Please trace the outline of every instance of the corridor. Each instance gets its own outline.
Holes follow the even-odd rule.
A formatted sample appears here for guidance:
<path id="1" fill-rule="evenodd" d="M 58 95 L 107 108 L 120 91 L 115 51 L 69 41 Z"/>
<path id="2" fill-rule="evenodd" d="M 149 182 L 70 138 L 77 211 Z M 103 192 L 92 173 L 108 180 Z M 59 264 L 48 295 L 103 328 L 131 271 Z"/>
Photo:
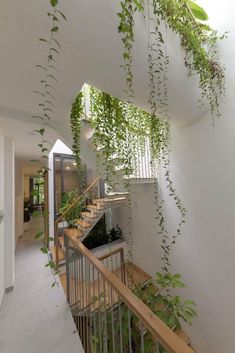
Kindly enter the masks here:
<path id="1" fill-rule="evenodd" d="M 67 305 L 63 290 L 60 285 L 51 288 L 54 279 L 51 270 L 44 265 L 47 263 L 47 255 L 43 255 L 39 249 L 42 245 L 42 240 L 35 240 L 34 236 L 41 228 L 42 218 L 33 218 L 29 223 L 29 230 L 25 231 L 23 236 L 18 241 L 16 252 L 16 274 L 14 291 L 5 294 L 0 312 L 0 353 L 43 353 L 47 352 L 54 353 L 77 353 L 83 351 L 70 311 Z"/>

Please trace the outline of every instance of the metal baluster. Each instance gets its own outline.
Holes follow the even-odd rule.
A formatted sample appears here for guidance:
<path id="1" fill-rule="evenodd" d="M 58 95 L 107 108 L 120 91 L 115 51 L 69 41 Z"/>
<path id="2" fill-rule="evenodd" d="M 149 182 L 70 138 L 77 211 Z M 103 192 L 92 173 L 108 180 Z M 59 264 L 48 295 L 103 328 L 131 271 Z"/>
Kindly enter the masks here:
<path id="1" fill-rule="evenodd" d="M 113 311 L 114 307 L 113 289 L 114 288 L 110 287 L 111 303 L 111 309 L 112 313 L 111 311 L 112 328 L 112 337 L 113 349 L 113 353 L 117 352 L 116 351 L 115 342 L 115 338 L 114 323 L 114 315 Z"/>
<path id="2" fill-rule="evenodd" d="M 108 301 L 109 297 L 107 297 L 106 291 L 106 287 L 108 287 L 108 283 L 106 283 L 104 278 L 103 277 L 103 281 L 104 297 L 104 325 L 105 337 L 104 341 L 105 345 L 105 353 L 108 353 L 108 342 L 107 321 L 107 315 L 108 305 Z"/>
<path id="3" fill-rule="evenodd" d="M 117 252 L 114 256 L 115 256 L 115 273 L 117 276 L 118 277 L 119 277 L 118 264 L 118 259 L 117 261 L 118 256 Z"/>
<path id="4" fill-rule="evenodd" d="M 120 337 L 120 353 L 123 353 L 123 338 L 122 323 L 122 312 L 121 303 L 121 299 L 122 298 L 118 297 L 119 313 L 119 321 Z"/>
<path id="5" fill-rule="evenodd" d="M 85 326 L 84 309 L 84 265 L 83 263 L 84 257 L 82 254 L 81 261 L 81 284 L 82 290 L 81 303 L 82 313 L 81 317 L 82 325 L 82 340 L 84 348 L 85 348 Z"/>
<path id="6" fill-rule="evenodd" d="M 66 291 L 68 304 L 70 305 L 70 278 L 69 261 L 69 240 L 66 235 L 65 238 L 65 249 L 66 265 Z"/>
<path id="7" fill-rule="evenodd" d="M 87 343 L 86 351 L 89 352 L 89 299 L 88 295 L 89 291 L 88 271 L 88 260 L 85 256 L 85 276 L 86 300 L 86 345 Z"/>
<path id="8" fill-rule="evenodd" d="M 101 294 L 100 287 L 101 289 L 100 284 L 100 276 L 99 272 L 97 272 L 98 280 L 98 301 L 99 305 L 98 314 L 99 326 L 98 324 L 99 335 L 100 351 L 100 353 L 102 353 L 102 346 L 101 337 L 102 339 L 101 332 L 101 300 L 100 296 Z"/>
<path id="9" fill-rule="evenodd" d="M 156 353 L 160 353 L 160 343 L 158 342 L 156 342 Z"/>
<path id="10" fill-rule="evenodd" d="M 129 342 L 129 353 L 133 352 L 132 351 L 132 341 L 131 326 L 131 319 L 130 310 L 128 307 L 127 311 L 128 309 L 128 326 Z"/>
<path id="11" fill-rule="evenodd" d="M 89 344 L 90 350 L 91 352 L 92 346 L 92 303 L 91 290 L 91 286 L 92 288 L 93 284 L 91 284 L 91 272 L 90 259 L 88 262 L 88 274 L 89 290 L 88 296 L 89 298 L 89 323 L 90 333 L 89 331 L 90 338 L 90 342 Z"/>
<path id="12" fill-rule="evenodd" d="M 143 324 L 141 324 L 141 328 L 140 332 L 141 336 L 141 353 L 144 353 L 145 350 L 144 345 L 144 328 Z"/>
<path id="13" fill-rule="evenodd" d="M 94 343 L 95 349 L 95 353 L 97 352 L 97 338 L 96 321 L 96 300 L 94 298 L 96 297 L 95 284 L 95 269 L 93 264 L 92 267 L 92 273 L 93 289 L 93 296 L 92 300 L 94 301 L 93 314 L 93 323 L 94 327 L 93 328 L 95 340 Z"/>

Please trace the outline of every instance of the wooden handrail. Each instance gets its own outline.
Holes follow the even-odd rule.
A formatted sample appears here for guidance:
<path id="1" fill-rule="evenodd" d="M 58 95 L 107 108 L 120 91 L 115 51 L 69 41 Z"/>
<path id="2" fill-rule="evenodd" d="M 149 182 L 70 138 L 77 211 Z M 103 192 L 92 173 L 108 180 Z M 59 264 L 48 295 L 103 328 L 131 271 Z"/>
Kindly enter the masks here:
<path id="1" fill-rule="evenodd" d="M 55 224 L 58 224 L 67 214 L 82 198 L 86 193 L 90 191 L 90 190 L 100 179 L 100 177 L 97 177 L 87 188 L 81 195 L 79 195 L 77 199 L 65 210 L 63 214 L 58 217 L 55 222 Z"/>
<path id="2" fill-rule="evenodd" d="M 149 332 L 153 335 L 154 339 L 162 344 L 168 353 L 195 353 L 192 349 L 181 340 L 173 331 L 150 310 L 131 290 L 120 281 L 120 279 L 107 269 L 98 258 L 95 257 L 78 239 L 70 237 L 71 236 L 67 235 L 70 240 L 73 244 L 73 246 L 89 260 L 97 270 L 118 294 L 135 315 L 139 318 Z M 65 233 L 66 236 L 66 230 Z"/>
<path id="3" fill-rule="evenodd" d="M 116 253 L 120 252 L 121 256 L 122 255 L 124 251 L 122 246 L 121 248 L 120 246 L 120 248 L 118 248 L 112 251 L 110 251 L 107 253 L 97 258 L 101 261 L 111 256 L 116 254 Z"/>

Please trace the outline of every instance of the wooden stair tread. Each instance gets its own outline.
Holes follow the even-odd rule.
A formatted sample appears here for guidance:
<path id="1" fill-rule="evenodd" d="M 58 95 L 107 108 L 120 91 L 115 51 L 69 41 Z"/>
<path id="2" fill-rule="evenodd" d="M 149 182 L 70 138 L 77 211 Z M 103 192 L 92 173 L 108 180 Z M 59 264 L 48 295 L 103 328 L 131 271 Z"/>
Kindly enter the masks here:
<path id="1" fill-rule="evenodd" d="M 95 311 L 99 308 L 101 304 L 99 299 L 100 285 L 97 280 L 92 283 L 88 284 L 87 282 L 78 280 L 77 282 L 76 280 L 77 288 L 75 291 L 75 282 L 72 278 L 70 281 L 70 287 L 73 293 L 76 293 L 76 298 L 73 298 L 74 302 L 70 302 L 70 306 L 77 304 L 79 305 L 79 311 L 84 309 L 89 306 L 91 311 Z M 102 285 L 102 292 L 105 293 L 105 305 L 107 310 L 107 306 L 115 305 L 120 299 L 116 291 L 112 291 L 109 285 L 108 282 L 105 282 L 105 285 Z M 63 274 L 59 276 L 60 278 L 61 284 L 66 295 L 66 274 Z M 95 302 L 94 299 L 96 296 L 97 300 Z"/>
<path id="2" fill-rule="evenodd" d="M 133 286 L 142 284 L 143 285 L 147 283 L 147 282 L 151 280 L 151 276 L 149 275 L 141 269 L 136 265 L 131 262 L 126 262 L 125 265 L 128 278 L 133 284 Z"/>
<path id="3" fill-rule="evenodd" d="M 180 329 L 181 330 L 176 330 L 174 331 L 177 335 L 179 337 L 187 344 L 191 343 L 190 342 L 190 338 L 184 330 Z"/>
<path id="4" fill-rule="evenodd" d="M 80 219 L 78 219 L 77 222 L 78 225 L 83 228 L 90 228 L 91 226 L 92 225 L 88 222 L 84 220 Z"/>
<path id="5" fill-rule="evenodd" d="M 156 296 L 159 292 L 159 288 L 152 283 L 148 284 L 147 285 L 147 286 L 143 288 L 143 294 L 145 299 L 147 296 L 147 290 L 145 289 L 148 289 L 148 293 L 149 291 L 152 295 Z"/>
<path id="6" fill-rule="evenodd" d="M 101 210 L 104 208 L 100 206 L 102 205 L 98 205 L 98 206 L 94 204 L 91 204 L 87 205 L 87 208 L 93 210 Z"/>
<path id="7" fill-rule="evenodd" d="M 98 199 L 94 199 L 93 201 L 94 203 L 96 202 L 105 204 L 106 203 L 118 201 L 122 201 L 126 200 L 126 197 L 124 196 L 121 196 L 117 197 L 110 197 Z"/>
<path id="8" fill-rule="evenodd" d="M 65 233 L 68 237 L 77 238 L 82 237 L 83 235 L 83 233 L 81 229 L 75 228 L 67 228 L 63 231 L 65 231 Z"/>
<path id="9" fill-rule="evenodd" d="M 88 218 L 95 219 L 99 217 L 98 215 L 93 213 L 94 212 L 92 212 L 85 211 L 81 213 L 81 215 Z"/>
<path id="10" fill-rule="evenodd" d="M 65 255 L 63 250 L 59 247 L 58 248 L 58 261 L 60 261 L 65 259 Z M 50 248 L 50 249 L 52 256 L 53 261 L 56 261 L 56 246 L 54 245 L 53 244 Z"/>

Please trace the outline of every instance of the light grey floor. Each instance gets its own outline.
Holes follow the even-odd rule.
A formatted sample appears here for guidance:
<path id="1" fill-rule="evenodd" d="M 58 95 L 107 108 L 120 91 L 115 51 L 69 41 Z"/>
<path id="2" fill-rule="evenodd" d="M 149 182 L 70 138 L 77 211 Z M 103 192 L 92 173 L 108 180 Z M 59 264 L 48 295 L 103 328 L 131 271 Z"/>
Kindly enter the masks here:
<path id="1" fill-rule="evenodd" d="M 0 312 L 0 353 L 82 353 L 83 349 L 67 304 L 63 290 L 60 286 L 51 287 L 54 280 L 50 269 L 44 267 L 47 262 L 47 256 L 42 254 L 39 249 L 42 244 L 41 240 L 34 241 L 34 235 L 40 227 L 41 219 L 34 219 L 30 221 L 30 228 L 18 242 L 16 253 L 16 278 L 14 291 L 9 293 L 5 294 Z"/>

